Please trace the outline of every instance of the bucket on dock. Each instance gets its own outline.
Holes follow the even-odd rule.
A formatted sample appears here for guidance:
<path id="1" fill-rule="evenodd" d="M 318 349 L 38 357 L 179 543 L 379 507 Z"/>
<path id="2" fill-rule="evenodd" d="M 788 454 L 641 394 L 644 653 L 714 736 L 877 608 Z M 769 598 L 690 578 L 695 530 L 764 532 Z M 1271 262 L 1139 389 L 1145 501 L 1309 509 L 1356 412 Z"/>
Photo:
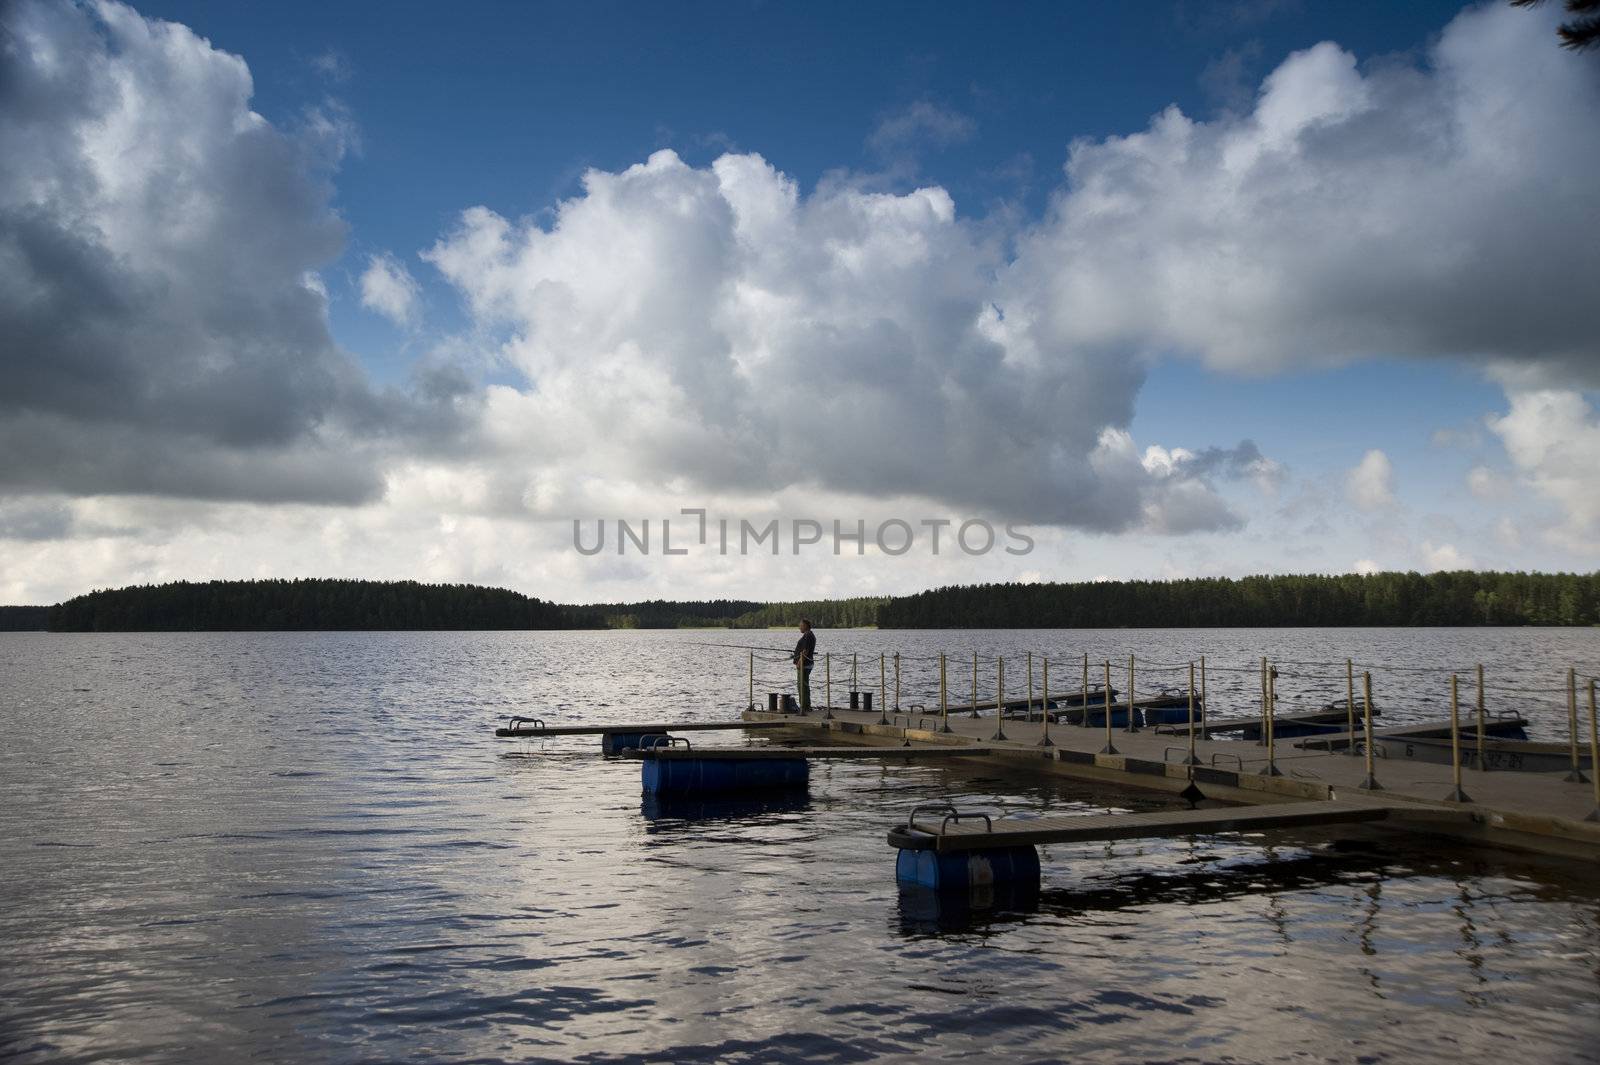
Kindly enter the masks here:
<path id="1" fill-rule="evenodd" d="M 780 713 L 780 697 L 781 693 L 775 692 L 767 692 L 767 713 Z"/>
<path id="2" fill-rule="evenodd" d="M 782 697 L 782 712 L 787 713 L 799 713 L 800 709 L 799 705 L 795 697 L 791 695 L 785 694 Z"/>

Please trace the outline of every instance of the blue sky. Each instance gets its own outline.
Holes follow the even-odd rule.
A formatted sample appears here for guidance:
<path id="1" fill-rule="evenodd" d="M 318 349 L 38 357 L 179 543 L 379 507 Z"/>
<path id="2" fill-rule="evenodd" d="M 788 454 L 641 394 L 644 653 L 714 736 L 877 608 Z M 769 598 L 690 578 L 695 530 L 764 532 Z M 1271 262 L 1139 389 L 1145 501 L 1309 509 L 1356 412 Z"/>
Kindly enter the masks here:
<path id="1" fill-rule="evenodd" d="M 620 170 L 667 146 L 699 165 L 730 149 L 756 151 L 808 187 L 837 169 L 879 172 L 913 162 L 901 181 L 932 181 L 950 190 L 963 214 L 979 217 L 1001 208 L 1041 213 L 1073 139 L 1134 132 L 1169 104 L 1200 117 L 1237 102 L 1222 87 L 1249 95 L 1269 68 L 1294 51 L 1331 39 L 1365 57 L 1420 49 L 1461 7 L 1454 3 L 1305 3 L 1243 0 L 1239 3 L 942 5 L 908 4 L 397 4 L 383 6 L 293 3 L 149 3 L 138 6 L 147 15 L 180 22 L 249 62 L 256 86 L 255 110 L 284 125 L 331 96 L 349 108 L 360 148 L 340 166 L 335 201 L 353 231 L 349 249 L 328 276 L 358 275 L 365 249 L 420 249 L 433 243 L 466 204 L 486 204 L 504 216 L 537 215 L 576 192 L 584 169 Z M 956 142 L 914 144 L 887 160 L 869 141 L 883 119 L 924 101 L 971 119 L 972 134 Z M 381 366 L 402 337 L 337 302 L 332 309 L 340 338 Z M 449 316 L 454 294 L 430 285 L 430 311 Z"/>
<path id="2" fill-rule="evenodd" d="M 126 580 L 325 573 L 505 583 L 557 599 L 842 594 L 960 581 L 1458 567 L 1592 569 L 1600 555 L 1600 353 L 1586 319 L 1599 252 L 1573 217 L 1594 217 L 1600 139 L 1600 61 L 1556 46 L 1553 11 L 1427 3 L 909 4 L 74 4 L 29 0 L 13 10 L 17 70 L 0 122 L 30 152 L 0 182 L 1 233 L 59 304 L 0 303 L 0 321 L 37 342 L 9 369 L 22 384 L 0 427 L 31 448 L 0 473 L 0 599 L 41 600 Z M 684 505 L 750 518 L 974 517 L 1035 528 L 1040 549 L 1027 557 L 743 559 L 584 558 L 570 548 L 571 521 L 672 516 Z M 87 287 L 69 260 L 124 297 L 68 314 Z M 38 218 L 63 255 L 28 250 Z"/>

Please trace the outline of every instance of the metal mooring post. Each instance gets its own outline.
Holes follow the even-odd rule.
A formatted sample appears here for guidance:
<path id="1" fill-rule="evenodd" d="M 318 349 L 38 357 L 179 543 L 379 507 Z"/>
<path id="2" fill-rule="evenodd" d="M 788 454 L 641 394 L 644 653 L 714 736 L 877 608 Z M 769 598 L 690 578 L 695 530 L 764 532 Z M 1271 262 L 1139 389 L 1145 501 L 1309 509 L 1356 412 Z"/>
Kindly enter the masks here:
<path id="1" fill-rule="evenodd" d="M 973 653 L 972 674 L 972 694 L 971 715 L 974 719 L 979 717 L 978 702 L 978 690 L 977 686 L 978 676 L 978 655 L 975 650 Z"/>
<path id="2" fill-rule="evenodd" d="M 1588 698 L 1590 725 L 1591 774 L 1594 784 L 1595 808 L 1584 820 L 1594 822 L 1600 822 L 1600 719 L 1597 719 L 1596 680 L 1591 678 L 1589 683 Z"/>
<path id="3" fill-rule="evenodd" d="M 1089 710 L 1088 689 L 1089 661 L 1086 651 L 1083 655 L 1082 670 L 1082 684 L 1081 725 L 1085 728 L 1089 727 Z"/>
<path id="4" fill-rule="evenodd" d="M 1382 786 L 1376 781 L 1374 773 L 1374 755 L 1372 741 L 1372 704 L 1370 671 L 1364 671 L 1364 719 L 1366 776 L 1362 783 L 1357 787 L 1361 790 L 1382 790 Z"/>
<path id="5" fill-rule="evenodd" d="M 831 690 L 831 653 L 825 653 L 825 707 L 824 720 L 834 719 L 831 710 L 832 705 Z"/>
<path id="6" fill-rule="evenodd" d="M 1578 750 L 1578 729 L 1576 703 L 1576 688 L 1575 669 L 1569 667 L 1568 678 L 1569 740 L 1571 770 L 1565 779 L 1566 782 L 1584 783 L 1589 780 L 1582 772 Z"/>
<path id="7" fill-rule="evenodd" d="M 1196 753 L 1196 729 L 1195 714 L 1196 710 L 1195 687 L 1195 665 L 1192 661 L 1189 665 L 1188 706 L 1188 755 L 1185 763 L 1192 767 L 1200 763 Z"/>
<path id="8" fill-rule="evenodd" d="M 1209 705 L 1206 692 L 1206 666 L 1205 655 L 1201 655 L 1199 660 L 1200 678 L 1200 701 L 1202 718 L 1201 723 L 1201 738 L 1209 740 L 1208 724 L 1209 716 Z"/>
<path id="9" fill-rule="evenodd" d="M 1037 745 L 1043 747 L 1050 747 L 1054 745 L 1049 736 L 1050 716 L 1049 673 L 1049 660 L 1047 655 L 1043 657 L 1042 666 L 1043 699 L 1042 706 L 1042 735 Z"/>
<path id="10" fill-rule="evenodd" d="M 1260 675 L 1261 703 L 1261 717 L 1260 738 L 1257 745 L 1264 745 L 1267 737 L 1268 689 L 1268 661 L 1266 656 L 1262 656 L 1261 660 Z"/>
<path id="11" fill-rule="evenodd" d="M 886 655 L 880 651 L 880 719 L 878 724 L 883 725 L 891 724 L 887 711 Z"/>
<path id="12" fill-rule="evenodd" d="M 1348 755 L 1353 756 L 1357 753 L 1354 741 L 1355 728 L 1354 713 L 1353 676 L 1353 659 L 1347 659 L 1347 733 L 1351 741 L 1348 746 Z"/>
<path id="13" fill-rule="evenodd" d="M 1460 748 L 1458 676 L 1452 672 L 1451 681 L 1451 710 L 1450 721 L 1451 727 L 1452 773 L 1453 788 L 1451 793 L 1446 800 L 1460 803 L 1472 802 L 1461 788 L 1461 755 Z"/>
<path id="14" fill-rule="evenodd" d="M 947 673 L 947 664 L 945 652 L 940 652 L 939 657 L 939 695 L 940 699 L 941 733 L 949 733 L 953 731 L 948 722 Z"/>
<path id="15" fill-rule="evenodd" d="M 1476 711 L 1477 727 L 1478 755 L 1477 759 L 1479 771 L 1484 772 L 1488 771 L 1489 767 L 1486 757 L 1486 740 L 1484 676 L 1483 666 L 1480 662 L 1476 667 L 1477 685 Z"/>
<path id="16" fill-rule="evenodd" d="M 754 690 L 754 656 L 753 651 L 749 651 L 749 699 L 747 710 L 754 711 L 755 707 L 753 696 Z"/>
<path id="17" fill-rule="evenodd" d="M 1275 667 L 1270 667 L 1267 676 L 1267 692 L 1265 726 L 1265 739 L 1267 751 L 1267 766 L 1261 771 L 1261 775 L 1272 776 L 1282 776 L 1282 772 L 1275 765 L 1275 683 L 1278 672 Z"/>
<path id="18" fill-rule="evenodd" d="M 1130 653 L 1128 665 L 1127 719 L 1126 732 L 1133 733 L 1140 731 L 1136 721 L 1134 704 L 1135 698 L 1135 657 Z"/>
<path id="19" fill-rule="evenodd" d="M 1119 753 L 1114 746 L 1112 738 L 1112 716 L 1110 698 L 1111 683 L 1110 664 L 1108 658 L 1104 663 L 1104 681 L 1105 685 L 1104 696 L 1104 716 L 1106 736 L 1106 743 L 1100 754 L 1115 755 Z M 1085 710 L 1085 720 L 1087 723 L 1087 704 Z"/>
<path id="20" fill-rule="evenodd" d="M 997 726 L 994 734 L 991 738 L 995 740 L 1007 740 L 1003 730 L 1004 710 L 1004 687 L 1003 656 L 997 656 L 997 691 L 996 704 Z"/>
<path id="21" fill-rule="evenodd" d="M 897 651 L 893 655 L 895 684 L 894 693 L 894 709 L 898 713 L 900 709 L 901 679 L 901 654 Z"/>
<path id="22" fill-rule="evenodd" d="M 1033 652 L 1026 652 L 1027 675 L 1027 701 L 1026 720 L 1031 723 L 1034 699 L 1033 666 Z"/>

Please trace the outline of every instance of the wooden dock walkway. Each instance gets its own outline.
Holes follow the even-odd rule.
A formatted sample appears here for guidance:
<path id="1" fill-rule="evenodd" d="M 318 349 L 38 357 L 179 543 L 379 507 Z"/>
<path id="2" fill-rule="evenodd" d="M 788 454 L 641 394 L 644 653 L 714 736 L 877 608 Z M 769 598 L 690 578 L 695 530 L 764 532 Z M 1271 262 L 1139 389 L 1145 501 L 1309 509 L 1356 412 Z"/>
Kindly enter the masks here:
<path id="1" fill-rule="evenodd" d="M 1336 725 L 1346 723 L 1348 719 L 1345 711 L 1341 707 L 1338 711 L 1324 710 L 1294 714 L 1276 714 L 1273 720 L 1276 729 L 1308 725 Z M 1261 729 L 1263 723 L 1261 715 L 1220 719 L 1208 722 L 1197 719 L 1193 730 L 1198 734 L 1243 732 Z M 1155 725 L 1157 732 L 1170 735 L 1187 736 L 1190 728 L 1187 722 Z M 1361 715 L 1357 712 L 1354 720 L 1361 721 Z M 1376 708 L 1372 711 L 1374 717 L 1380 716 Z"/>
<path id="2" fill-rule="evenodd" d="M 773 746 L 740 748 L 724 747 L 664 747 L 633 749 L 620 752 L 624 757 L 642 760 L 679 760 L 712 759 L 731 761 L 842 759 L 867 760 L 897 759 L 930 760 L 992 756 L 1007 753 L 1000 748 L 984 745 L 941 745 L 887 746 L 852 745 L 846 746 Z"/>
<path id="3" fill-rule="evenodd" d="M 755 731 L 785 728 L 788 723 L 780 720 L 731 720 L 727 721 L 626 724 L 542 725 L 535 727 L 502 727 L 495 730 L 496 737 L 536 737 L 633 734 L 653 734 L 692 731 Z M 797 718 L 796 723 L 804 727 L 805 719 Z M 530 721 L 537 719 L 521 718 L 515 720 Z"/>
<path id="4" fill-rule="evenodd" d="M 891 829 L 888 842 L 899 848 L 936 850 L 941 852 L 999 848 L 1056 843 L 1072 843 L 1257 831 L 1296 827 L 1366 823 L 1390 820 L 1471 821 L 1472 813 L 1466 808 L 1412 807 L 1363 801 L 1326 800 L 1253 806 L 1140 813 L 1042 817 L 1024 820 L 1009 818 L 991 820 L 966 813 L 943 824 L 924 813 L 923 820 Z"/>
<path id="5" fill-rule="evenodd" d="M 1449 738 L 1451 723 L 1445 720 L 1372 730 L 1374 739 Z M 1292 741 L 1294 747 L 1309 750 L 1337 751 L 1365 741 L 1365 729 L 1358 729 L 1353 732 L 1341 732 L 1297 738 Z M 1501 737 L 1508 733 L 1526 729 L 1529 722 L 1521 717 L 1497 717 L 1486 720 L 1486 736 Z M 1476 723 L 1463 720 L 1459 729 L 1464 737 L 1476 735 Z"/>
<path id="6" fill-rule="evenodd" d="M 1050 724 L 1048 747 L 1042 744 L 1044 728 L 1039 721 L 1006 720 L 1003 740 L 995 740 L 996 720 L 950 714 L 946 733 L 937 715 L 898 714 L 898 721 L 883 726 L 876 712 L 836 712 L 830 721 L 819 714 L 782 716 L 782 723 L 811 729 L 817 745 L 854 744 L 868 745 L 935 744 L 990 748 L 997 772 L 1004 775 L 1036 773 L 1176 794 L 1195 782 L 1210 799 L 1280 808 L 1283 804 L 1334 800 L 1396 805 L 1412 803 L 1471 812 L 1472 824 L 1441 823 L 1419 827 L 1470 840 L 1600 858 L 1600 824 L 1584 821 L 1596 805 L 1591 785 L 1566 782 L 1564 773 L 1467 771 L 1462 782 L 1470 803 L 1448 803 L 1452 787 L 1450 767 L 1413 760 L 1376 759 L 1375 770 L 1382 791 L 1362 790 L 1366 760 L 1349 751 L 1296 749 L 1282 737 L 1275 753 L 1279 775 L 1268 774 L 1266 747 L 1224 738 L 1193 738 L 1199 766 L 1183 765 L 1191 741 L 1165 732 L 1112 730 L 1115 753 L 1105 753 L 1106 729 Z M 745 714 L 753 720 L 770 719 L 760 710 Z M 1391 814 L 1384 821 L 1405 828 Z M 933 761 L 930 767 L 963 763 Z M 1463 720 L 1463 734 L 1475 726 Z"/>

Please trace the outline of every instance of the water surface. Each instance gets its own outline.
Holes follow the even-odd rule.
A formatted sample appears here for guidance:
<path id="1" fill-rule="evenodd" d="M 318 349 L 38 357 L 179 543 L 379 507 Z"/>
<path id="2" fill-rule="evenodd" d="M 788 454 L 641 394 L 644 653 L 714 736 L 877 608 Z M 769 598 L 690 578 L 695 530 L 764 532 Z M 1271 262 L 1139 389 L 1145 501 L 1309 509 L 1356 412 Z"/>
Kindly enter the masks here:
<path id="1" fill-rule="evenodd" d="M 594 740 L 502 741 L 488 735 L 497 715 L 536 712 L 556 720 L 722 718 L 746 701 L 748 653 L 712 643 L 783 647 L 784 633 L 575 633 L 0 634 L 0 869 L 0 1059 L 29 1061 L 776 1060 L 845 1062 L 877 1057 L 1209 1061 L 1441 1061 L 1514 1051 L 1532 1060 L 1595 1060 L 1600 1026 L 1600 887 L 1589 865 L 1355 831 L 1044 848 L 1043 897 L 1016 910 L 971 911 L 896 888 L 884 828 L 913 803 L 932 799 L 1057 811 L 1160 808 L 1164 797 L 951 767 L 819 763 L 807 798 L 781 803 L 662 807 L 642 801 L 637 764 L 599 759 Z M 1251 711 L 1257 655 L 1318 666 L 1281 667 L 1280 692 L 1310 703 L 1342 685 L 1344 657 L 1371 668 L 1386 714 L 1435 717 L 1453 668 L 1489 667 L 1492 703 L 1526 711 L 1543 737 L 1565 736 L 1564 668 L 1595 669 L 1595 634 L 1571 630 L 1223 630 L 1208 632 L 823 632 L 841 693 L 852 651 L 863 682 L 880 651 L 901 651 L 905 702 L 933 692 L 934 653 L 1007 655 L 1008 686 L 1024 684 L 1019 655 L 1141 657 L 1151 682 L 1175 683 L 1203 652 L 1216 713 Z M 786 680 L 780 655 L 759 655 L 758 692 Z M 746 742 L 711 733 L 695 742 Z"/>

